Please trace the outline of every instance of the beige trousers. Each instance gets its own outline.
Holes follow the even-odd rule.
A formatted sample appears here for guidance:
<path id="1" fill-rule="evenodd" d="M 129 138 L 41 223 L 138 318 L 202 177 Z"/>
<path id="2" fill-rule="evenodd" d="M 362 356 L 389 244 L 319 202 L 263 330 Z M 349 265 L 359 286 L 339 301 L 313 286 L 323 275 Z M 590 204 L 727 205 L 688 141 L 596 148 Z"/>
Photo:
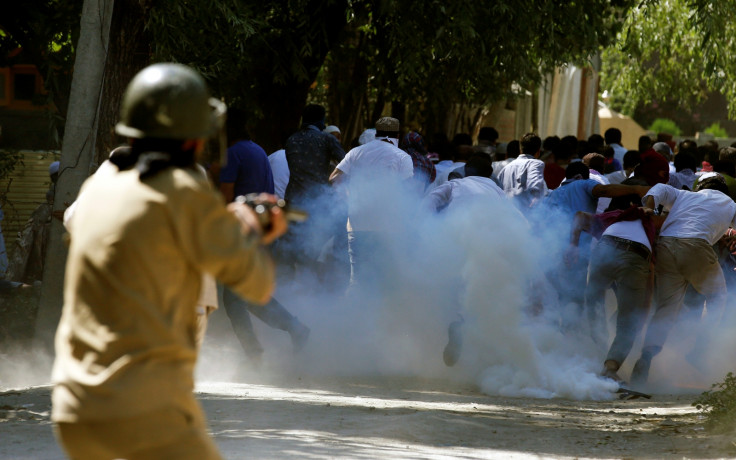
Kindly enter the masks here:
<path id="1" fill-rule="evenodd" d="M 208 435 L 201 410 L 196 414 L 190 414 L 177 407 L 168 407 L 130 418 L 80 423 L 56 423 L 56 435 L 71 460 L 107 460 L 118 459 L 141 460 L 218 460 L 222 458 L 213 442 Z"/>

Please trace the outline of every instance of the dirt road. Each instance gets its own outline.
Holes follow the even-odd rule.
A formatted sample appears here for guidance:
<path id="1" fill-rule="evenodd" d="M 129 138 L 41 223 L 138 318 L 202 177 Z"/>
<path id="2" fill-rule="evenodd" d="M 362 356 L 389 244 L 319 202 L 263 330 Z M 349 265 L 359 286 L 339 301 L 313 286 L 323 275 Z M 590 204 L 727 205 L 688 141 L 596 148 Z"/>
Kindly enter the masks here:
<path id="1" fill-rule="evenodd" d="M 415 378 L 281 378 L 243 383 L 217 382 L 198 384 L 198 394 L 209 419 L 211 432 L 225 457 L 229 459 L 252 458 L 356 458 L 560 458 L 719 458 L 736 456 L 736 450 L 725 437 L 710 435 L 703 430 L 702 419 L 690 404 L 693 396 L 658 396 L 650 400 L 590 402 L 493 397 L 479 393 L 474 387 L 440 380 L 419 380 Z M 58 459 L 64 457 L 54 440 L 49 420 L 50 386 L 38 386 L 0 392 L 0 459 Z"/>

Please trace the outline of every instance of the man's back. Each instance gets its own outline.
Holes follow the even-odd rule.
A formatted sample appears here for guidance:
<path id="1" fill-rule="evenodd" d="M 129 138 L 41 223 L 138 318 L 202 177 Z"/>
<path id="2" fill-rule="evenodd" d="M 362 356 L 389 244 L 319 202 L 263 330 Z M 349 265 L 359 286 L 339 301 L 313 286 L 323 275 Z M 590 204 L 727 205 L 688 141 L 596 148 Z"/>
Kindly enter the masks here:
<path id="1" fill-rule="evenodd" d="M 592 189 L 600 183 L 592 179 L 579 179 L 577 180 L 566 180 L 556 189 L 551 192 L 545 201 L 546 205 L 562 213 L 566 216 L 571 219 L 577 211 L 581 211 L 591 213 L 595 213 L 598 199 L 592 195 Z"/>
<path id="2" fill-rule="evenodd" d="M 413 176 L 413 164 L 410 156 L 386 140 L 378 139 L 352 149 L 337 166 L 338 170 L 348 176 L 348 212 L 352 230 L 373 230 L 389 228 L 396 220 L 388 216 L 395 210 L 391 205 L 396 201 L 396 193 L 402 193 L 403 181 Z"/>
<path id="3" fill-rule="evenodd" d="M 248 140 L 241 140 L 229 147 L 227 153 L 227 163 L 220 173 L 221 183 L 234 183 L 234 197 L 251 193 L 274 193 L 273 177 L 267 155 L 261 147 L 252 141 Z"/>
<path id="4" fill-rule="evenodd" d="M 309 196 L 313 193 L 320 193 L 319 188 L 327 186 L 330 173 L 332 169 L 330 165 L 330 161 L 339 162 L 344 158 L 345 153 L 337 138 L 332 135 L 324 133 L 314 126 L 308 125 L 289 137 L 285 145 L 285 153 L 290 173 L 289 182 L 284 196 L 289 201 Z"/>
<path id="5" fill-rule="evenodd" d="M 499 182 L 502 188 L 508 197 L 516 199 L 521 208 L 526 208 L 530 207 L 534 199 L 540 199 L 547 193 L 547 187 L 544 178 L 544 164 L 541 160 L 535 159 L 529 155 L 522 154 L 503 168 L 498 177 Z"/>
<path id="6" fill-rule="evenodd" d="M 69 226 L 71 241 L 66 272 L 64 308 L 56 339 L 57 358 L 54 368 L 54 421 L 77 421 L 129 417 L 170 404 L 190 409 L 195 402 L 191 395 L 192 373 L 196 358 L 195 336 L 196 322 L 195 304 L 199 295 L 202 273 L 211 273 L 245 296 L 260 296 L 272 282 L 274 274 L 268 257 L 255 236 L 242 237 L 240 223 L 223 207 L 221 199 L 195 171 L 171 167 L 144 181 L 135 169 L 91 178 L 85 184 Z"/>
<path id="7" fill-rule="evenodd" d="M 451 203 L 460 203 L 464 201 L 505 199 L 506 197 L 503 191 L 495 183 L 492 179 L 486 177 L 476 176 L 468 176 L 463 178 L 451 180 L 436 188 L 427 194 L 425 200 L 430 209 L 441 209 Z"/>
<path id="8" fill-rule="evenodd" d="M 655 198 L 655 207 L 661 205 L 670 211 L 660 231 L 661 237 L 697 238 L 702 239 L 713 245 L 732 224 L 736 226 L 736 203 L 727 195 L 716 190 L 705 189 L 698 192 L 692 192 L 685 190 L 678 190 L 671 186 L 663 184 L 657 184 L 649 191 L 647 195 Z"/>
<path id="9" fill-rule="evenodd" d="M 271 167 L 274 183 L 274 192 L 279 198 L 284 198 L 286 189 L 289 183 L 290 173 L 287 161 L 286 160 L 284 148 L 271 153 L 268 158 Z"/>

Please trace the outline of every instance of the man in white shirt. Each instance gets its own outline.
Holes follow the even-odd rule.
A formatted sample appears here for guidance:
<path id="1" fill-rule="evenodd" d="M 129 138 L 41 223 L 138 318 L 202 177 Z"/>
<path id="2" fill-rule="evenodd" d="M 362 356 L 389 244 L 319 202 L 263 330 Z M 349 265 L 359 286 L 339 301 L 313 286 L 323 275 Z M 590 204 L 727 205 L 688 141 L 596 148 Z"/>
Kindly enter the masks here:
<path id="1" fill-rule="evenodd" d="M 517 158 L 520 153 L 520 144 L 518 140 L 512 140 L 505 146 L 505 150 L 506 158 L 502 160 L 492 162 L 493 169 L 492 178 L 497 184 L 500 173 L 505 167 L 507 165 Z M 500 150 L 500 148 L 497 152 L 497 159 Z"/>
<path id="2" fill-rule="evenodd" d="M 284 149 L 280 149 L 268 156 L 268 160 L 271 166 L 274 184 L 274 194 L 280 198 L 284 198 L 286 189 L 288 185 L 290 176 L 289 168 Z"/>
<path id="3" fill-rule="evenodd" d="M 622 135 L 620 130 L 616 128 L 609 128 L 604 134 L 605 144 L 611 146 L 614 150 L 614 159 L 618 160 L 622 166 L 623 164 L 624 157 L 627 151 L 628 150 L 621 145 Z"/>
<path id="4" fill-rule="evenodd" d="M 641 152 L 634 150 L 629 150 L 624 157 L 623 169 L 619 171 L 615 171 L 605 175 L 610 184 L 619 184 L 626 180 L 633 174 L 635 169 L 640 162 Z M 274 173 L 274 181 L 275 179 L 275 171 Z"/>
<path id="5" fill-rule="evenodd" d="M 609 185 L 610 183 L 608 179 L 602 174 L 605 166 L 605 158 L 603 155 L 596 153 L 589 153 L 583 157 L 582 161 L 590 170 L 589 178 L 597 182 L 602 185 Z M 600 197 L 597 204 L 596 213 L 601 213 L 605 211 L 611 202 L 611 198 L 605 197 Z"/>
<path id="6" fill-rule="evenodd" d="M 465 177 L 448 181 L 431 191 L 424 199 L 424 206 L 434 211 L 440 211 L 452 203 L 456 204 L 465 200 L 480 199 L 498 200 L 506 198 L 505 194 L 490 177 L 492 172 L 492 165 L 488 156 L 480 156 L 486 154 L 474 154 L 465 165 Z"/>
<path id="7" fill-rule="evenodd" d="M 669 210 L 656 245 L 657 263 L 655 268 L 656 280 L 655 294 L 657 307 L 646 334 L 641 355 L 632 372 L 631 381 L 632 385 L 642 385 L 646 383 L 652 358 L 661 351 L 670 330 L 676 321 L 688 284 L 705 296 L 708 307 L 703 333 L 699 334 L 694 353 L 704 349 L 698 345 L 719 322 L 724 311 L 727 291 L 724 276 L 716 254 L 712 247 L 726 232 L 731 227 L 736 226 L 736 203 L 727 195 L 728 189 L 724 179 L 716 173 L 706 173 L 699 179 L 697 193 L 677 189 L 665 184 L 655 185 L 644 198 L 645 206 L 653 211 L 660 205 Z"/>
<path id="8" fill-rule="evenodd" d="M 691 153 L 687 151 L 684 151 L 677 154 L 674 159 L 674 165 L 676 170 L 676 174 L 670 174 L 670 179 L 667 185 L 670 185 L 677 189 L 693 190 L 693 186 L 697 178 L 695 171 L 697 170 L 698 162 L 697 158 Z"/>
<path id="9" fill-rule="evenodd" d="M 526 133 L 521 140 L 521 153 L 518 157 L 503 168 L 498 177 L 501 187 L 509 198 L 513 198 L 516 205 L 523 213 L 527 211 L 542 199 L 546 195 L 548 190 L 544 178 L 544 162 L 538 159 L 542 144 L 541 138 L 533 133 Z"/>
<path id="10" fill-rule="evenodd" d="M 337 165 L 330 177 L 330 182 L 337 186 L 345 184 L 348 192 L 348 244 L 351 268 L 351 286 L 358 282 L 367 284 L 377 280 L 377 276 L 386 271 L 384 264 L 388 256 L 384 250 L 383 240 L 393 232 L 401 218 L 401 209 L 396 203 L 397 193 L 402 193 L 406 180 L 413 176 L 413 164 L 410 155 L 398 148 L 399 120 L 389 117 L 383 117 L 376 122 L 376 136 L 374 140 L 350 150 L 343 160 Z"/>
<path id="11" fill-rule="evenodd" d="M 432 211 L 442 211 L 446 208 L 455 209 L 480 201 L 484 202 L 501 201 L 507 206 L 510 212 L 520 214 L 517 209 L 509 204 L 504 193 L 491 178 L 492 170 L 492 163 L 489 156 L 484 153 L 477 153 L 470 157 L 465 166 L 465 177 L 451 180 L 446 182 L 433 190 L 424 198 L 423 207 Z M 463 320 L 461 315 L 458 320 L 452 322 L 448 328 L 448 343 L 443 352 L 443 360 L 447 366 L 453 366 L 459 359 L 462 347 L 462 328 Z"/>

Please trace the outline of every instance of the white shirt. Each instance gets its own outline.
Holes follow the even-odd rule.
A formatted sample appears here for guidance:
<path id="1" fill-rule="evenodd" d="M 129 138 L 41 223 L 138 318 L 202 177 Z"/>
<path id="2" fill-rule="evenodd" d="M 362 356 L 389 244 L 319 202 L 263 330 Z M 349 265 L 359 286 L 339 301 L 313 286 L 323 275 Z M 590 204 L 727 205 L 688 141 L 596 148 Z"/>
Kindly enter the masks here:
<path id="1" fill-rule="evenodd" d="M 433 188 L 441 185 L 448 181 L 449 174 L 458 168 L 466 166 L 464 162 L 454 162 L 449 160 L 445 160 L 440 162 L 435 165 L 436 175 L 435 181 L 433 183 Z"/>
<path id="2" fill-rule="evenodd" d="M 652 249 L 648 239 L 641 220 L 637 219 L 638 220 L 626 221 L 620 221 L 611 225 L 603 232 L 603 236 L 612 236 L 625 239 L 643 244 L 651 251 Z"/>
<path id="3" fill-rule="evenodd" d="M 655 202 L 655 207 L 661 205 L 670 210 L 660 232 L 660 236 L 666 237 L 689 238 L 696 238 L 705 240 L 711 245 L 715 244 L 731 226 L 736 226 L 736 203 L 728 196 L 718 191 L 707 189 L 696 192 L 680 190 L 666 184 L 657 184 L 649 190 L 642 202 L 646 202 L 647 197 L 652 196 Z"/>
<path id="4" fill-rule="evenodd" d="M 509 164 L 513 159 L 514 158 L 509 158 L 504 160 L 498 161 L 492 163 L 493 172 L 492 174 L 492 178 L 497 180 L 501 171 L 503 170 L 505 166 Z"/>
<path id="5" fill-rule="evenodd" d="M 614 151 L 614 158 L 619 161 L 622 166 L 623 166 L 624 161 L 624 157 L 628 150 L 619 144 L 615 143 L 610 144 Z"/>
<path id="6" fill-rule="evenodd" d="M 408 154 L 383 138 L 379 138 L 350 150 L 336 168 L 348 177 L 348 206 L 349 228 L 354 231 L 390 231 L 400 219 L 394 214 L 402 212 L 397 207 L 396 195 L 402 193 L 401 182 L 413 176 L 413 162 Z"/>
<path id="7" fill-rule="evenodd" d="M 285 191 L 288 185 L 290 176 L 290 172 L 284 149 L 280 149 L 272 153 L 268 158 L 272 171 L 275 195 L 282 199 L 285 195 Z"/>
<path id="8" fill-rule="evenodd" d="M 503 168 L 498 177 L 498 180 L 507 197 L 516 199 L 518 206 L 523 209 L 529 208 L 535 198 L 539 199 L 546 195 L 548 191 L 543 175 L 544 167 L 544 162 L 529 155 L 522 154 Z"/>
<path id="9" fill-rule="evenodd" d="M 693 186 L 697 177 L 693 171 L 689 169 L 684 169 L 671 175 L 670 173 L 668 184 L 672 186 L 677 189 L 683 189 L 683 186 L 687 187 L 688 190 L 693 190 Z"/>
<path id="10" fill-rule="evenodd" d="M 607 197 L 599 197 L 597 206 L 596 210 L 596 214 L 604 213 L 606 208 L 607 209 L 611 202 L 611 198 Z M 609 185 L 610 183 L 608 179 L 594 170 L 591 170 L 590 173 L 589 178 L 597 182 L 602 185 Z"/>
<path id="11" fill-rule="evenodd" d="M 610 184 L 620 184 L 629 177 L 624 169 L 619 171 L 615 171 L 604 176 L 608 180 Z"/>
<path id="12" fill-rule="evenodd" d="M 438 210 L 447 206 L 451 203 L 459 203 L 465 200 L 481 197 L 492 199 L 506 198 L 505 194 L 502 189 L 496 185 L 492 179 L 479 176 L 469 176 L 464 178 L 448 181 L 431 191 L 425 198 L 425 206 L 432 210 Z"/>

